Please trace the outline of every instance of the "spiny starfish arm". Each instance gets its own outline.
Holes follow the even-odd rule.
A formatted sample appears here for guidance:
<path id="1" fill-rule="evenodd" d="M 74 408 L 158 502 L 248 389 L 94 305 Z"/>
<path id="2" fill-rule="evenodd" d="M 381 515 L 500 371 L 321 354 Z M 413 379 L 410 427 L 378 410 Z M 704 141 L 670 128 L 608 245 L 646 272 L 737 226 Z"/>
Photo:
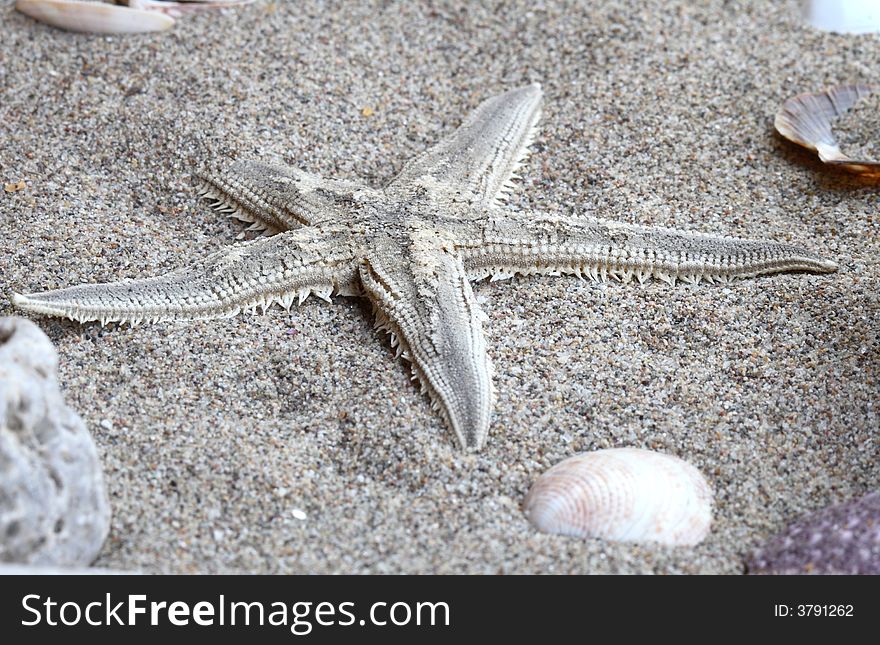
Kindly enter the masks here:
<path id="1" fill-rule="evenodd" d="M 389 188 L 394 188 L 426 183 L 436 191 L 471 200 L 474 205 L 486 206 L 496 203 L 505 192 L 513 188 L 511 181 L 528 152 L 528 147 L 534 138 L 541 111 L 542 94 L 538 83 L 512 90 L 488 99 L 478 106 L 453 134 L 411 161 L 391 183 Z"/>
<path id="2" fill-rule="evenodd" d="M 678 280 L 696 284 L 703 280 L 718 282 L 786 271 L 833 272 L 838 266 L 801 247 L 773 241 L 751 240 L 694 233 L 674 229 L 639 226 L 592 218 L 573 218 L 534 214 L 526 216 L 505 214 L 500 217 L 493 216 L 481 225 L 464 224 L 456 245 L 472 280 L 488 277 L 501 280 L 514 274 L 568 273 L 603 281 L 609 277 L 627 282 L 634 278 L 641 282 L 653 277 L 673 284 Z"/>
<path id="3" fill-rule="evenodd" d="M 336 230 L 331 234 L 312 229 L 301 229 L 236 245 L 212 254 L 202 261 L 159 277 L 100 284 L 82 285 L 40 293 L 13 296 L 14 306 L 36 313 L 69 318 L 82 322 L 96 320 L 104 324 L 114 321 L 136 324 L 147 321 L 209 318 L 231 316 L 246 310 L 266 309 L 276 302 L 288 309 L 293 302 L 302 302 L 311 292 L 327 300 L 333 291 L 351 293 L 357 289 L 357 270 L 352 248 Z"/>
<path id="4" fill-rule="evenodd" d="M 205 171 L 198 173 L 201 194 L 214 202 L 212 207 L 237 219 L 252 223 L 251 230 L 266 230 L 269 234 L 312 224 L 330 215 L 355 191 L 362 187 L 352 182 L 328 180 L 292 167 L 278 166 L 255 161 L 238 161 L 222 171 Z"/>
<path id="5" fill-rule="evenodd" d="M 449 248 L 420 258 L 417 253 L 408 267 L 401 269 L 394 260 L 369 258 L 360 265 L 361 286 L 376 310 L 376 325 L 392 334 L 392 346 L 399 343 L 398 354 L 412 362 L 413 378 L 419 378 L 423 389 L 431 398 L 434 406 L 445 418 L 464 449 L 479 450 L 484 443 L 488 432 L 493 398 L 491 365 L 482 328 L 483 315 L 478 306 L 462 263 Z"/>

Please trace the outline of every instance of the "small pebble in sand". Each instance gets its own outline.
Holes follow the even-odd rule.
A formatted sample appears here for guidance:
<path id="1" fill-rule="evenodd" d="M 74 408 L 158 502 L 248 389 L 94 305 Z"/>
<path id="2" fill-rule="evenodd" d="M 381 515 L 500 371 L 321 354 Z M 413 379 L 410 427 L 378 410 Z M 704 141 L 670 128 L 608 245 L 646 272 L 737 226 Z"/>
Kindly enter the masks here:
<path id="1" fill-rule="evenodd" d="M 299 509 L 293 509 L 292 512 L 292 516 L 296 519 L 302 521 L 306 519 L 307 517 L 306 513 L 303 510 Z"/>

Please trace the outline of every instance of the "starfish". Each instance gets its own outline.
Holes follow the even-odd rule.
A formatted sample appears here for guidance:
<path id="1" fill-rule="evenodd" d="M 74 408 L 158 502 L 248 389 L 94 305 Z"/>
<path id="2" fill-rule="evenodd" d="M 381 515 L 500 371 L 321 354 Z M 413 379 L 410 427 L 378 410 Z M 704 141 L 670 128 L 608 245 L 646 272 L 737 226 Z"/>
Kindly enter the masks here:
<path id="1" fill-rule="evenodd" d="M 836 264 L 790 244 L 705 235 L 666 228 L 645 227 L 587 217 L 508 212 L 501 206 L 534 137 L 543 99 L 540 85 L 534 84 L 502 93 L 483 102 L 453 134 L 408 163 L 398 176 L 380 190 L 353 182 L 324 179 L 295 168 L 250 161 L 235 162 L 226 170 L 201 174 L 202 193 L 214 201 L 214 207 L 265 231 L 265 236 L 223 249 L 192 265 L 158 277 L 73 287 L 13 297 L 14 304 L 25 310 L 84 321 L 137 322 L 222 317 L 279 304 L 286 309 L 313 294 L 329 301 L 331 294 L 367 297 L 375 308 L 376 326 L 388 332 L 399 354 L 411 363 L 413 374 L 465 449 L 478 450 L 487 437 L 493 400 L 492 369 L 482 328 L 483 317 L 470 283 L 484 278 L 501 279 L 517 274 L 567 274 L 599 280 L 642 281 L 653 278 L 669 282 L 718 282 L 784 271 L 833 272 Z"/>

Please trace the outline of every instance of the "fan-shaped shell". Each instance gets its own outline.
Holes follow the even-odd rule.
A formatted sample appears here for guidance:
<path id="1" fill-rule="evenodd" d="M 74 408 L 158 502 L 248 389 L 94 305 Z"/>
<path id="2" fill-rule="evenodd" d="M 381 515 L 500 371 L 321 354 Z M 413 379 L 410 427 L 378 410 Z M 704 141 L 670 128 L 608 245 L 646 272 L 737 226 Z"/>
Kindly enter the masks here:
<path id="1" fill-rule="evenodd" d="M 596 537 L 619 541 L 654 542 L 669 545 L 695 545 L 707 535 L 711 521 L 712 492 L 706 480 L 695 467 L 673 456 L 641 449 L 621 448 L 582 454 L 567 459 L 554 466 L 538 478 L 525 499 L 524 512 L 533 525 L 542 532 L 586 538 Z"/>
<path id="2" fill-rule="evenodd" d="M 17 0 L 16 9 L 30 17 L 58 28 L 72 31 L 109 34 L 116 33 L 139 33 L 166 30 L 174 24 L 174 19 L 161 13 L 95 2 L 88 2 L 77 0 Z"/>
<path id="3" fill-rule="evenodd" d="M 775 118 L 774 126 L 782 136 L 817 153 L 823 162 L 835 165 L 852 172 L 871 175 L 880 174 L 880 162 L 872 160 L 859 160 L 851 158 L 842 152 L 832 130 L 832 123 L 843 115 L 862 98 L 872 94 L 872 87 L 865 85 L 843 85 L 830 88 L 820 93 L 808 93 L 795 96 L 785 101 Z"/>

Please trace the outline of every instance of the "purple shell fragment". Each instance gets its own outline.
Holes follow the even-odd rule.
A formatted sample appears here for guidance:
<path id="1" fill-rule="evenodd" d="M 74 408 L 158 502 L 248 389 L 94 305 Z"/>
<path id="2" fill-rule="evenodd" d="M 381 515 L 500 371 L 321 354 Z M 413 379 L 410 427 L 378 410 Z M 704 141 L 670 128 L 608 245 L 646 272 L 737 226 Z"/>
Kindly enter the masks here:
<path id="1" fill-rule="evenodd" d="M 826 508 L 799 519 L 754 551 L 748 559 L 747 565 L 749 573 L 772 574 L 880 574 L 880 492 L 875 492 L 858 499 Z"/>

